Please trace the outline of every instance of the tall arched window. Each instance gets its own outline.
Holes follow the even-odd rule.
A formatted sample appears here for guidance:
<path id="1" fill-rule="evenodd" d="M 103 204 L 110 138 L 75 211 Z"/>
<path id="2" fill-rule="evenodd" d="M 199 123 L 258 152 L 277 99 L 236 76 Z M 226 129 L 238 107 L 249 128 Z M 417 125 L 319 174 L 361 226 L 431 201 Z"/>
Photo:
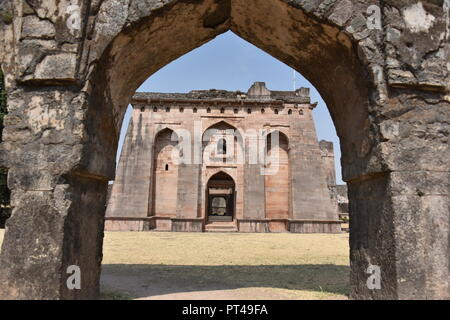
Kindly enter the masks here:
<path id="1" fill-rule="evenodd" d="M 225 139 L 221 139 L 218 141 L 217 152 L 218 154 L 222 155 L 226 155 L 227 151 L 226 139 L 225 141 Z"/>
<path id="2" fill-rule="evenodd" d="M 242 138 L 237 128 L 224 121 L 221 121 L 206 129 L 202 138 L 203 158 L 203 163 L 207 165 L 213 164 L 216 165 L 227 162 L 232 163 L 238 160 L 244 161 L 243 159 Z"/>
<path id="3" fill-rule="evenodd" d="M 174 135 L 178 138 L 171 129 L 166 128 L 159 132 L 155 137 L 154 147 L 153 190 L 152 215 L 163 216 L 171 216 L 177 211 L 178 183 L 178 173 L 179 153 L 175 152 L 177 149 L 178 141 L 174 141 Z"/>

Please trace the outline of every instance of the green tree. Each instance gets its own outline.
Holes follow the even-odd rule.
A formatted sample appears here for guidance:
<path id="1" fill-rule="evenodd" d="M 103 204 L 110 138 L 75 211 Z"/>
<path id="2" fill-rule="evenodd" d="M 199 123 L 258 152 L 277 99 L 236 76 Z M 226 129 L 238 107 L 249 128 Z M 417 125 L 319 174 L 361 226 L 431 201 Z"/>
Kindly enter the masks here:
<path id="1" fill-rule="evenodd" d="M 7 186 L 7 169 L 0 167 L 0 227 L 3 227 L 6 220 L 10 215 L 11 210 L 9 206 L 10 200 L 10 192 Z M 1 68 L 0 69 L 0 142 L 2 141 L 3 123 L 4 117 L 7 113 L 6 102 L 6 91 L 5 87 L 4 78 Z"/>

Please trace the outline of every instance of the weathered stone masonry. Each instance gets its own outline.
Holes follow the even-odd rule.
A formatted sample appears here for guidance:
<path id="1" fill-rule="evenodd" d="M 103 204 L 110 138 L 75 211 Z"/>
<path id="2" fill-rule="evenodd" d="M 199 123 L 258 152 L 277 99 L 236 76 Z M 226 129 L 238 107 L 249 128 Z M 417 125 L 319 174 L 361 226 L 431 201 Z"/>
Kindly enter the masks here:
<path id="1" fill-rule="evenodd" d="M 448 135 L 450 130 L 449 65 L 449 0 L 406 1 L 294 0 L 70 0 L 51 1 L 5 0 L 1 2 L 0 59 L 8 92 L 8 109 L 0 155 L 1 164 L 9 169 L 8 184 L 12 192 L 13 213 L 8 222 L 0 258 L 1 296 L 7 298 L 85 299 L 98 297 L 106 192 L 109 179 L 114 181 L 115 155 L 123 115 L 132 95 L 143 81 L 168 63 L 226 31 L 230 30 L 302 73 L 320 92 L 328 106 L 341 142 L 343 178 L 348 184 L 350 222 L 351 298 L 363 299 L 449 298 L 449 209 L 450 171 Z M 80 265 L 84 285 L 81 290 L 68 290 L 65 285 L 68 265 Z M 381 290 L 371 290 L 366 287 L 367 268 L 372 263 L 382 269 Z"/>
<path id="2" fill-rule="evenodd" d="M 309 89 L 301 88 L 294 92 L 268 90 L 263 82 L 255 82 L 247 93 L 218 90 L 193 91 L 186 94 L 154 93 L 138 93 L 132 98 L 133 112 L 106 214 L 106 230 L 211 231 L 272 232 L 341 232 L 337 212 L 337 202 L 332 200 L 335 183 L 333 146 L 323 140 L 318 144 L 312 113 L 315 106 L 310 102 Z M 210 181 L 218 174 L 227 174 L 234 185 L 233 195 L 226 207 L 228 212 L 211 216 L 210 198 L 227 199 L 230 190 L 218 187 L 211 189 Z M 273 145 L 277 171 L 272 174 L 267 166 L 267 174 L 261 178 L 265 166 L 259 158 L 252 161 L 251 156 L 258 156 L 259 148 L 266 148 L 268 157 L 271 150 L 268 146 L 271 134 L 278 134 L 278 147 Z M 173 151 L 185 147 L 189 164 L 173 163 L 181 159 Z M 201 145 L 199 161 L 195 161 L 195 138 Z M 226 144 L 226 150 L 217 154 L 219 143 Z M 180 141 L 184 137 L 177 137 L 177 131 L 180 135 L 186 132 L 188 141 Z M 212 137 L 205 138 L 209 131 Z M 177 141 L 171 139 L 174 134 Z M 253 187 L 258 192 L 251 192 Z"/>

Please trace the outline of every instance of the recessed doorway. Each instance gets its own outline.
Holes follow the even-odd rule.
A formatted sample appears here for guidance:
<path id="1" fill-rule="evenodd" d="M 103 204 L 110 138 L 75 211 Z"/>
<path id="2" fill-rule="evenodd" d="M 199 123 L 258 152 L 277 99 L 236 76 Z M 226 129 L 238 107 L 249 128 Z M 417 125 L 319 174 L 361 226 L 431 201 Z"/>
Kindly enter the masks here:
<path id="1" fill-rule="evenodd" d="M 235 183 L 231 176 L 223 172 L 219 172 L 210 178 L 207 187 L 207 222 L 230 222 L 234 220 L 235 204 Z"/>

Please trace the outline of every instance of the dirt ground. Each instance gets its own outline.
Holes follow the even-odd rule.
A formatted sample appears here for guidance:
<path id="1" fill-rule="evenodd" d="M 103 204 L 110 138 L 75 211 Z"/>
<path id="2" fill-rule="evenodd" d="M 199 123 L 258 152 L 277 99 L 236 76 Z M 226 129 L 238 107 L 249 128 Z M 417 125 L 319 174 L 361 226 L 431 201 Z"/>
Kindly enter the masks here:
<path id="1" fill-rule="evenodd" d="M 190 233 L 130 232 L 105 232 L 104 255 L 101 280 L 102 299 L 190 299 L 195 300 L 224 299 L 347 299 L 348 290 L 349 262 L 348 234 L 289 234 Z M 4 231 L 0 230 L 0 244 Z"/>

